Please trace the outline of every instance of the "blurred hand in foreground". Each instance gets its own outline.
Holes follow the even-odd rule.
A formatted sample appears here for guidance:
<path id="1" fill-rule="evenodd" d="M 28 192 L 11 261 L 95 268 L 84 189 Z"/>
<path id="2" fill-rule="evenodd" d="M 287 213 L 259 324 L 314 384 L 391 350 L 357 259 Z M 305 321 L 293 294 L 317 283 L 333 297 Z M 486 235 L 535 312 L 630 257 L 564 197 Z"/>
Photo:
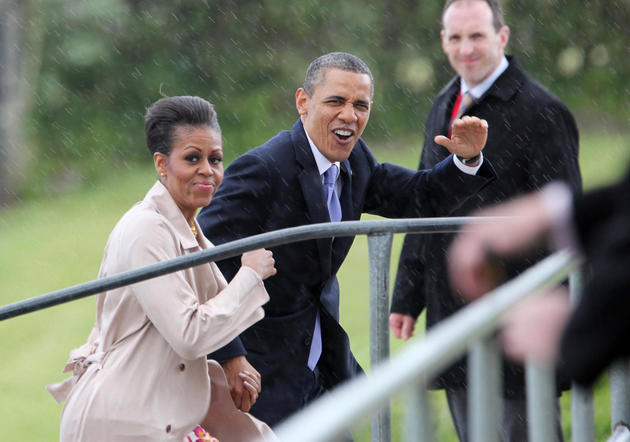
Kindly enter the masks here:
<path id="1" fill-rule="evenodd" d="M 506 354 L 520 363 L 530 359 L 548 365 L 553 365 L 557 358 L 558 351 L 561 337 L 571 311 L 569 294 L 565 287 L 560 287 L 551 292 L 538 295 L 515 305 L 503 318 L 503 327 L 501 331 L 501 340 Z"/>
<path id="2" fill-rule="evenodd" d="M 546 238 L 551 227 L 551 216 L 540 194 L 535 193 L 471 214 L 480 217 L 506 217 L 495 222 L 472 223 L 464 227 L 462 232 L 456 237 L 449 250 L 448 259 L 449 274 L 452 286 L 467 300 L 474 300 L 496 287 L 498 270 L 495 264 L 497 258 L 512 257 L 532 248 Z"/>

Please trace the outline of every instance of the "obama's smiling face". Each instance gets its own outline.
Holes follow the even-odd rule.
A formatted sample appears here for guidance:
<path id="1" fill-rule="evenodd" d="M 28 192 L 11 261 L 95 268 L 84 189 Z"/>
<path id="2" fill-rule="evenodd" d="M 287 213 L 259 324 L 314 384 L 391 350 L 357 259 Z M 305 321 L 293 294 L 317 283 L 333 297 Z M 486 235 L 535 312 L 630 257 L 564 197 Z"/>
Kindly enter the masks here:
<path id="1" fill-rule="evenodd" d="M 309 136 L 322 154 L 331 162 L 342 161 L 347 159 L 366 126 L 369 118 L 371 107 L 372 82 L 369 75 L 335 68 L 328 68 L 324 74 L 324 78 L 315 86 L 311 96 L 301 87 L 296 93 L 296 105 L 305 129 Z"/>

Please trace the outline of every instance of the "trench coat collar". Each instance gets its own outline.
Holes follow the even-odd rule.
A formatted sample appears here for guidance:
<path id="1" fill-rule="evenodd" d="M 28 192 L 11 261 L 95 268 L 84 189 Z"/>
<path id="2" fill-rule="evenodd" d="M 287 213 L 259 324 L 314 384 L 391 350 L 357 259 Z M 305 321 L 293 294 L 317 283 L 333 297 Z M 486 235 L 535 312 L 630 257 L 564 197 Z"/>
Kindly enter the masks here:
<path id="1" fill-rule="evenodd" d="M 147 193 L 143 201 L 152 207 L 169 221 L 173 227 L 174 232 L 180 243 L 183 249 L 189 249 L 201 247 L 206 249 L 210 244 L 201 233 L 199 236 L 200 242 L 195 238 L 184 216 L 166 187 L 158 180 Z M 194 221 L 198 232 L 203 232 L 195 219 Z"/>

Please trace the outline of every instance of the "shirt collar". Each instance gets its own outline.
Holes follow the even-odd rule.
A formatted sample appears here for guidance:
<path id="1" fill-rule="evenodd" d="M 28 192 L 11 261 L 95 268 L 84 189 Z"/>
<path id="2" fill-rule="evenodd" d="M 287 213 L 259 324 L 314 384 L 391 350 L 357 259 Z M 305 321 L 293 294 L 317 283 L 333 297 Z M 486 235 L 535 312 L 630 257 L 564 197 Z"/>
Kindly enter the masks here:
<path id="1" fill-rule="evenodd" d="M 340 162 L 335 162 L 333 163 L 326 158 L 319 150 L 310 137 L 304 127 L 304 130 L 315 160 L 318 168 L 319 174 L 322 175 L 329 169 L 332 164 L 337 164 L 337 169 L 339 172 Z"/>
<path id="2" fill-rule="evenodd" d="M 481 83 L 473 88 L 469 88 L 464 79 L 461 79 L 461 91 L 462 95 L 469 91 L 477 98 L 481 97 L 492 85 L 501 74 L 506 70 L 509 65 L 508 59 L 504 56 L 503 57 L 497 68 Z"/>

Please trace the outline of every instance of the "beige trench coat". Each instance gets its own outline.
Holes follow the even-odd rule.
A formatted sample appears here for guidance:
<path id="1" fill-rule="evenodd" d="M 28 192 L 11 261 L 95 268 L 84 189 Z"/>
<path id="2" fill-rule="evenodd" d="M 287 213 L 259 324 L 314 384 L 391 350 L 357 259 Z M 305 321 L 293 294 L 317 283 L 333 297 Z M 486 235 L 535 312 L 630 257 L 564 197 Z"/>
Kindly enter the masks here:
<path id="1" fill-rule="evenodd" d="M 60 441 L 181 441 L 188 432 L 203 421 L 209 408 L 211 392 L 206 355 L 223 346 L 252 324 L 263 317 L 262 306 L 269 298 L 259 275 L 251 268 L 243 267 L 228 285 L 215 264 L 211 263 L 187 269 L 97 295 L 97 321 L 85 345 L 73 351 L 64 371 L 72 370 L 74 375 L 63 383 L 47 386 L 57 401 L 66 400 L 61 419 Z M 201 235 L 198 244 L 181 212 L 165 187 L 157 181 L 143 200 L 130 209 L 118 223 L 109 237 L 99 275 L 105 277 L 211 247 L 211 243 Z M 249 415 L 236 410 L 232 403 L 228 403 L 233 409 L 220 416 L 235 416 L 239 426 L 252 424 L 253 431 L 268 430 L 266 426 Z M 223 442 L 230 439 L 230 433 L 223 431 Z M 231 423 L 228 418 L 224 426 L 229 430 Z M 224 381 L 218 384 L 228 388 Z"/>

